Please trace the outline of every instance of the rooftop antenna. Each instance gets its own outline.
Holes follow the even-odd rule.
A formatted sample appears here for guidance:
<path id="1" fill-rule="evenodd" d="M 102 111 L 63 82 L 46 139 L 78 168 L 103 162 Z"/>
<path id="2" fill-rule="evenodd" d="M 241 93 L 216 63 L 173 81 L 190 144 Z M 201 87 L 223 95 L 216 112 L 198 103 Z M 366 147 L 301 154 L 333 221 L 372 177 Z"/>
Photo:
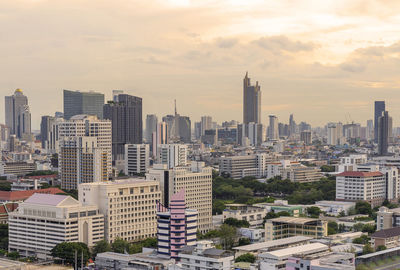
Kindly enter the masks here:
<path id="1" fill-rule="evenodd" d="M 174 99 L 175 109 L 175 115 L 177 115 L 176 101 L 176 99 Z"/>

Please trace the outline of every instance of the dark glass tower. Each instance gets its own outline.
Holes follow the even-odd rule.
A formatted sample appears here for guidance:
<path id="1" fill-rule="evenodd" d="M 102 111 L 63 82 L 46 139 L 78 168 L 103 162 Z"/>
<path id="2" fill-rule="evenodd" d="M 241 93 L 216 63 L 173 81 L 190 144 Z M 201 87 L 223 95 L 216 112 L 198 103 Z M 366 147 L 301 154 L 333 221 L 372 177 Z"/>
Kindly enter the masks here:
<path id="1" fill-rule="evenodd" d="M 103 119 L 104 94 L 99 93 L 90 91 L 91 92 L 84 92 L 76 91 L 64 90 L 63 94 L 64 96 L 64 119 L 69 120 L 72 116 L 77 115 L 83 114 L 92 115 L 96 115 L 99 119 Z"/>
<path id="2" fill-rule="evenodd" d="M 250 82 L 250 77 L 249 79 L 248 74 L 246 71 L 246 75 L 243 81 L 243 124 L 247 124 L 251 122 L 257 123 L 261 123 L 261 95 L 260 86 L 257 81 L 255 86 L 252 86 Z"/>
<path id="3" fill-rule="evenodd" d="M 378 118 L 378 153 L 380 156 L 384 156 L 388 154 L 388 150 L 389 132 L 390 120 L 391 120 L 387 111 L 386 111 L 384 112 L 383 112 L 381 117 Z"/>
<path id="4" fill-rule="evenodd" d="M 378 121 L 379 117 L 381 117 L 383 112 L 385 111 L 385 101 L 375 101 L 374 121 L 374 139 L 375 143 L 378 143 Z"/>
<path id="5" fill-rule="evenodd" d="M 124 144 L 141 144 L 142 142 L 143 127 L 142 120 L 142 98 L 125 94 L 118 94 L 118 102 L 110 101 L 104 105 L 104 118 L 112 121 L 112 148 L 113 164 L 117 160 L 124 160 Z"/>

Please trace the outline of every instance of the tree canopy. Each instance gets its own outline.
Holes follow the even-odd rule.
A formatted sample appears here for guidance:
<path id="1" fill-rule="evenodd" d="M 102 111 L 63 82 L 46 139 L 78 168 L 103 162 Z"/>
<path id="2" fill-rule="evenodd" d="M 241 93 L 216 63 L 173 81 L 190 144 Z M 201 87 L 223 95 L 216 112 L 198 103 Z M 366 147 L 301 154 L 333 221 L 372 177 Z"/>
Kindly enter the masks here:
<path id="1" fill-rule="evenodd" d="M 75 252 L 76 250 L 77 254 L 78 265 L 81 265 L 81 256 L 83 253 L 83 263 L 85 266 L 90 257 L 90 254 L 89 249 L 85 243 L 77 242 L 64 242 L 57 244 L 51 251 L 51 255 L 59 260 L 63 260 L 65 264 L 73 264 L 75 261 Z"/>
<path id="2" fill-rule="evenodd" d="M 252 254 L 250 253 L 246 253 L 240 256 L 235 259 L 235 262 L 243 262 L 254 263 L 256 261 L 256 257 Z"/>

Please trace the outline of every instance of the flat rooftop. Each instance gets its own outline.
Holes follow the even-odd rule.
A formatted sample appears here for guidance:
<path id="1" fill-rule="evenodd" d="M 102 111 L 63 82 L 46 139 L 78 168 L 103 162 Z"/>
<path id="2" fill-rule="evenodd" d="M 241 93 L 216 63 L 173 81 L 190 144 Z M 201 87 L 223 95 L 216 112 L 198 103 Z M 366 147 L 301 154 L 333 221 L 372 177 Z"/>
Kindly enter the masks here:
<path id="1" fill-rule="evenodd" d="M 233 248 L 234 250 L 243 251 L 248 251 L 248 252 L 260 250 L 270 248 L 276 246 L 287 245 L 300 242 L 307 241 L 312 239 L 314 238 L 303 236 L 295 236 L 291 237 L 275 240 L 252 244 Z"/>
<path id="2" fill-rule="evenodd" d="M 320 243 L 313 243 L 311 244 L 307 244 L 305 245 L 292 247 L 269 252 L 266 252 L 259 255 L 259 257 L 264 258 L 283 259 L 298 254 L 303 254 L 305 255 L 316 252 L 322 252 L 328 250 L 329 248 L 328 246 Z"/>
<path id="3" fill-rule="evenodd" d="M 277 222 L 287 223 L 300 224 L 305 224 L 309 222 L 313 222 L 318 221 L 318 219 L 308 218 L 302 218 L 290 217 L 282 216 L 284 217 L 273 218 L 275 219 L 270 219 L 270 221 Z M 267 221 L 268 223 L 268 220 Z"/>

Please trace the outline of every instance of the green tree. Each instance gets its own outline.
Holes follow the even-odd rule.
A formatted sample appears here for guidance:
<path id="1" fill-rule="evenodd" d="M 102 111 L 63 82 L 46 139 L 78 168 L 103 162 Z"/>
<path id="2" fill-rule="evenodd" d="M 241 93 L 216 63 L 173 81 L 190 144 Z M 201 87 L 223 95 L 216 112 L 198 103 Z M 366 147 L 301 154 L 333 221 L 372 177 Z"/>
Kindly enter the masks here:
<path id="1" fill-rule="evenodd" d="M 243 262 L 254 263 L 256 261 L 256 257 L 252 254 L 251 253 L 247 253 L 245 254 L 244 254 L 240 256 L 235 259 L 235 262 Z"/>
<path id="2" fill-rule="evenodd" d="M 382 251 L 387 249 L 388 248 L 384 245 L 379 245 L 376 250 L 377 251 Z"/>
<path id="3" fill-rule="evenodd" d="M 221 225 L 221 226 L 219 231 L 221 243 L 223 246 L 225 250 L 231 249 L 235 241 L 237 230 L 236 228 L 226 224 Z"/>
<path id="4" fill-rule="evenodd" d="M 100 253 L 111 251 L 111 245 L 105 240 L 101 240 L 94 245 L 92 249 L 93 257 L 96 257 L 97 254 Z"/>
<path id="5" fill-rule="evenodd" d="M 373 234 L 376 230 L 376 225 L 368 224 L 364 224 L 362 228 L 362 232 L 367 232 L 369 234 Z"/>
<path id="6" fill-rule="evenodd" d="M 373 253 L 374 251 L 370 244 L 365 244 L 367 245 L 364 245 L 363 249 L 363 253 L 364 255 L 366 254 Z"/>
<path id="7" fill-rule="evenodd" d="M 240 238 L 239 241 L 238 245 L 241 246 L 247 245 L 251 244 L 251 242 L 249 238 Z"/>
<path id="8" fill-rule="evenodd" d="M 322 172 L 335 172 L 335 168 L 334 166 L 326 165 L 322 165 L 320 168 Z"/>
<path id="9" fill-rule="evenodd" d="M 85 266 L 90 257 L 90 254 L 89 249 L 85 243 L 77 242 L 63 242 L 58 244 L 51 250 L 51 254 L 54 258 L 58 258 L 58 262 L 63 261 L 68 264 L 73 264 L 75 260 L 75 252 L 77 252 L 77 255 L 78 265 L 81 265 L 81 254 L 83 254 L 83 263 Z"/>
<path id="10" fill-rule="evenodd" d="M 0 191 L 11 191 L 11 183 L 7 181 L 1 180 L 0 181 Z"/>
<path id="11" fill-rule="evenodd" d="M 306 208 L 307 213 L 310 217 L 314 218 L 318 218 L 322 212 L 320 208 L 315 206 L 311 206 L 311 207 Z"/>
<path id="12" fill-rule="evenodd" d="M 337 222 L 332 221 L 328 222 L 328 233 L 329 235 L 338 233 L 338 224 L 336 223 Z"/>
<path id="13" fill-rule="evenodd" d="M 241 228 L 243 227 L 248 228 L 250 226 L 249 222 L 245 220 L 239 220 L 235 218 L 227 218 L 224 222 L 224 224 L 227 224 L 234 227 Z"/>
<path id="14" fill-rule="evenodd" d="M 222 214 L 224 209 L 225 209 L 225 204 L 223 200 L 222 200 L 217 199 L 213 200 L 213 207 L 212 212 L 213 210 L 213 215 L 215 215 Z"/>
<path id="15" fill-rule="evenodd" d="M 366 235 L 361 235 L 360 237 L 356 238 L 352 241 L 355 244 L 362 244 L 364 245 L 370 242 L 368 241 L 370 240 L 368 236 Z"/>
<path id="16" fill-rule="evenodd" d="M 368 202 L 364 201 L 358 201 L 357 203 L 356 201 L 355 209 L 357 214 L 363 214 L 370 215 L 372 214 L 372 210 L 371 206 Z"/>
<path id="17" fill-rule="evenodd" d="M 353 231 L 358 232 L 362 231 L 364 224 L 362 223 L 357 223 L 353 225 Z"/>
<path id="18" fill-rule="evenodd" d="M 120 238 L 118 238 L 111 244 L 111 248 L 113 252 L 120 253 L 124 253 L 129 251 L 129 243 L 126 241 Z"/>
<path id="19" fill-rule="evenodd" d="M 19 258 L 20 258 L 20 256 L 19 252 L 15 251 L 8 253 L 7 256 L 8 257 L 15 260 Z"/>

